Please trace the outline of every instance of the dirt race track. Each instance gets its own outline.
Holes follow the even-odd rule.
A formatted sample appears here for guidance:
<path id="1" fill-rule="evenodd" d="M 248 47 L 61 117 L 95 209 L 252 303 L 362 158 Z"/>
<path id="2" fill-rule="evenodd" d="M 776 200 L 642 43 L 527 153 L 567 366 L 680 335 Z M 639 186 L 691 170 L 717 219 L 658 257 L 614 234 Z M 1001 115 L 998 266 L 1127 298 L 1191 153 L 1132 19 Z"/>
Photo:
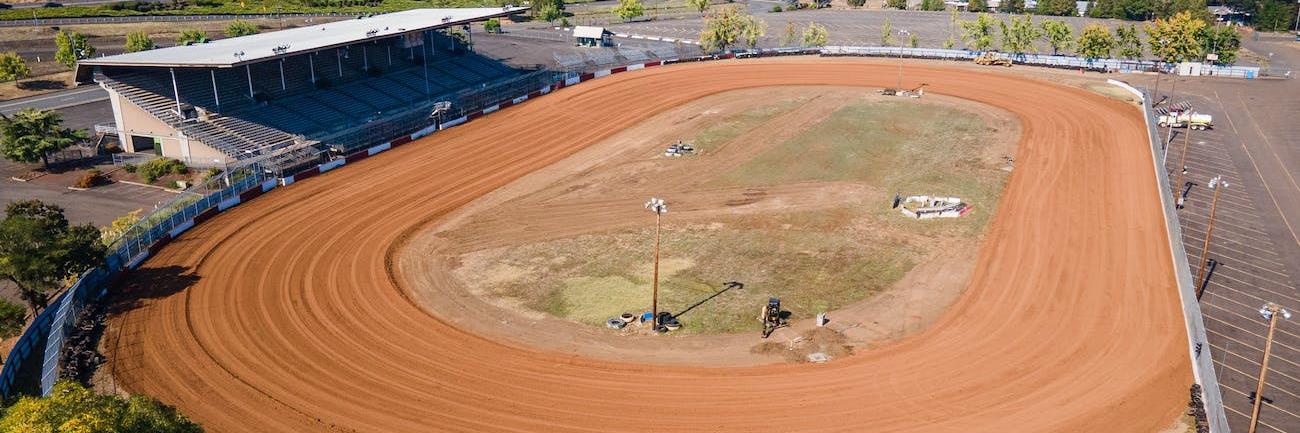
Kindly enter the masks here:
<path id="1" fill-rule="evenodd" d="M 638 364 L 536 350 L 519 343 L 473 335 L 408 301 L 403 288 L 412 277 L 385 265 L 398 262 L 405 241 L 453 209 L 650 116 L 696 98 L 730 89 L 785 84 L 817 84 L 876 87 L 895 85 L 897 63 L 859 59 L 790 58 L 687 64 L 621 74 L 566 89 L 269 194 L 208 221 L 169 244 L 131 275 L 106 334 L 109 370 L 126 390 L 155 395 L 215 432 L 632 431 L 675 431 L 1154 432 L 1170 426 L 1183 410 L 1192 381 L 1185 335 L 1143 122 L 1135 106 L 1085 91 L 1008 75 L 909 64 L 904 86 L 925 82 L 931 91 L 1000 107 L 1020 117 L 1023 129 L 1016 165 L 966 292 L 937 324 L 918 335 L 827 364 L 716 368 Z"/>

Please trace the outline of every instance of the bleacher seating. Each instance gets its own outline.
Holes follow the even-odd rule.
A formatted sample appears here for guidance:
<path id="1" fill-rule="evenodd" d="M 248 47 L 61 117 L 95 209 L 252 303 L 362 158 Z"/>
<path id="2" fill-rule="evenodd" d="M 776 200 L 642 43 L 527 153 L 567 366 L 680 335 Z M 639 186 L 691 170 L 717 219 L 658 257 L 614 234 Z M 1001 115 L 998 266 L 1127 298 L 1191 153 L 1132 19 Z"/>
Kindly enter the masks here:
<path id="1" fill-rule="evenodd" d="M 176 110 L 176 96 L 168 69 L 107 69 L 99 75 L 100 80 L 163 122 L 179 127 L 185 133 L 237 158 L 292 144 L 300 137 L 316 139 L 363 124 L 373 119 L 394 114 L 424 102 L 441 98 L 458 91 L 512 76 L 518 72 L 495 61 L 474 54 L 456 55 L 440 50 L 425 67 L 407 56 L 414 53 L 387 44 L 368 43 L 253 64 L 245 67 L 206 69 L 176 68 L 176 85 L 180 102 L 198 107 L 209 114 L 203 118 L 182 119 Z M 328 84 L 311 82 L 313 62 L 317 80 L 329 80 Z M 250 97 L 249 82 L 251 76 L 254 97 Z M 285 80 L 281 85 L 281 69 Z"/>

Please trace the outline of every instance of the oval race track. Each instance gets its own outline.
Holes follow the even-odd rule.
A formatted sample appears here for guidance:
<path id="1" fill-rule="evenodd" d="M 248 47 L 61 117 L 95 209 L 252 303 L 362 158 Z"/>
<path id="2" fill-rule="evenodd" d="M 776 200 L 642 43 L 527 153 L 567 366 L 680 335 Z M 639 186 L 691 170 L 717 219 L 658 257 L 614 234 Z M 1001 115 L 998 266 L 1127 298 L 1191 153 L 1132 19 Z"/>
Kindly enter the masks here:
<path id="1" fill-rule="evenodd" d="M 882 87 L 895 85 L 896 62 L 801 57 L 676 65 L 620 74 L 571 87 L 280 190 L 228 211 L 185 233 L 128 276 L 124 293 L 137 299 L 112 317 L 105 339 L 112 373 L 124 389 L 155 395 L 215 432 L 362 431 L 366 432 L 671 431 L 1153 432 L 1169 426 L 1184 409 L 1192 374 L 1143 120 L 1135 106 L 1081 90 L 1013 76 L 909 63 L 904 88 L 927 82 L 931 91 L 1000 107 L 1019 116 L 1023 129 L 1015 170 L 981 249 L 969 288 L 941 320 L 917 336 L 827 364 L 715 368 L 620 363 L 538 351 L 468 334 L 406 300 L 401 269 L 389 270 L 405 239 L 459 206 L 663 110 L 706 95 L 736 88 L 792 84 L 823 84 Z"/>

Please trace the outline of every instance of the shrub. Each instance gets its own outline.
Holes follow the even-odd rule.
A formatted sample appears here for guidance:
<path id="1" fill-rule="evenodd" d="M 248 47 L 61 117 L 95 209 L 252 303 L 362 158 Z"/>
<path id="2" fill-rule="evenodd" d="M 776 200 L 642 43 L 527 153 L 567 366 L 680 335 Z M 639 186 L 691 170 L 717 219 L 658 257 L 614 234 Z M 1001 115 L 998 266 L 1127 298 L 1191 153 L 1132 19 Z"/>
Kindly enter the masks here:
<path id="1" fill-rule="evenodd" d="M 776 13 L 783 12 L 783 8 L 779 4 L 775 4 L 771 7 L 770 12 Z"/>
<path id="2" fill-rule="evenodd" d="M 127 163 L 129 164 L 123 164 L 123 169 L 129 173 L 136 173 L 138 168 L 136 165 Z"/>
<path id="3" fill-rule="evenodd" d="M 77 188 L 90 188 L 109 183 L 109 179 L 98 169 L 90 169 L 72 185 Z"/>
<path id="4" fill-rule="evenodd" d="M 26 308 L 19 304 L 0 299 L 0 339 L 6 339 L 16 336 L 20 334 L 26 321 Z"/>
<path id="5" fill-rule="evenodd" d="M 484 30 L 488 33 L 501 33 L 501 25 L 499 20 L 495 18 L 491 18 L 484 22 Z"/>
<path id="6" fill-rule="evenodd" d="M 141 177 L 147 182 L 152 182 L 158 179 L 169 174 L 184 174 L 189 171 L 184 164 L 177 160 L 168 158 L 158 158 L 147 162 L 139 166 L 138 171 Z"/>

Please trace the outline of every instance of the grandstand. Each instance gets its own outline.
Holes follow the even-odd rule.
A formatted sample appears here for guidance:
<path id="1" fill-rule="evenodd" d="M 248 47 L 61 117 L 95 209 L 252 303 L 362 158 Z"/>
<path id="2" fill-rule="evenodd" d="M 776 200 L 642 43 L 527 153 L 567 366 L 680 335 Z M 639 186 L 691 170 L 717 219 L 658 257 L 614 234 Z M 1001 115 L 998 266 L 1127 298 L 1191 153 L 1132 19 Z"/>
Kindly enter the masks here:
<path id="1" fill-rule="evenodd" d="M 184 161 L 191 166 L 219 166 L 258 157 L 291 154 L 317 154 L 326 147 L 343 153 L 369 144 L 374 137 L 356 132 L 395 120 L 422 120 L 436 101 L 451 100 L 459 92 L 511 79 L 523 73 L 473 52 L 469 23 L 520 13 L 525 8 L 420 9 L 184 46 L 82 60 L 76 69 L 78 83 L 97 83 L 109 92 L 118 138 L 127 152 L 152 153 Z"/>

